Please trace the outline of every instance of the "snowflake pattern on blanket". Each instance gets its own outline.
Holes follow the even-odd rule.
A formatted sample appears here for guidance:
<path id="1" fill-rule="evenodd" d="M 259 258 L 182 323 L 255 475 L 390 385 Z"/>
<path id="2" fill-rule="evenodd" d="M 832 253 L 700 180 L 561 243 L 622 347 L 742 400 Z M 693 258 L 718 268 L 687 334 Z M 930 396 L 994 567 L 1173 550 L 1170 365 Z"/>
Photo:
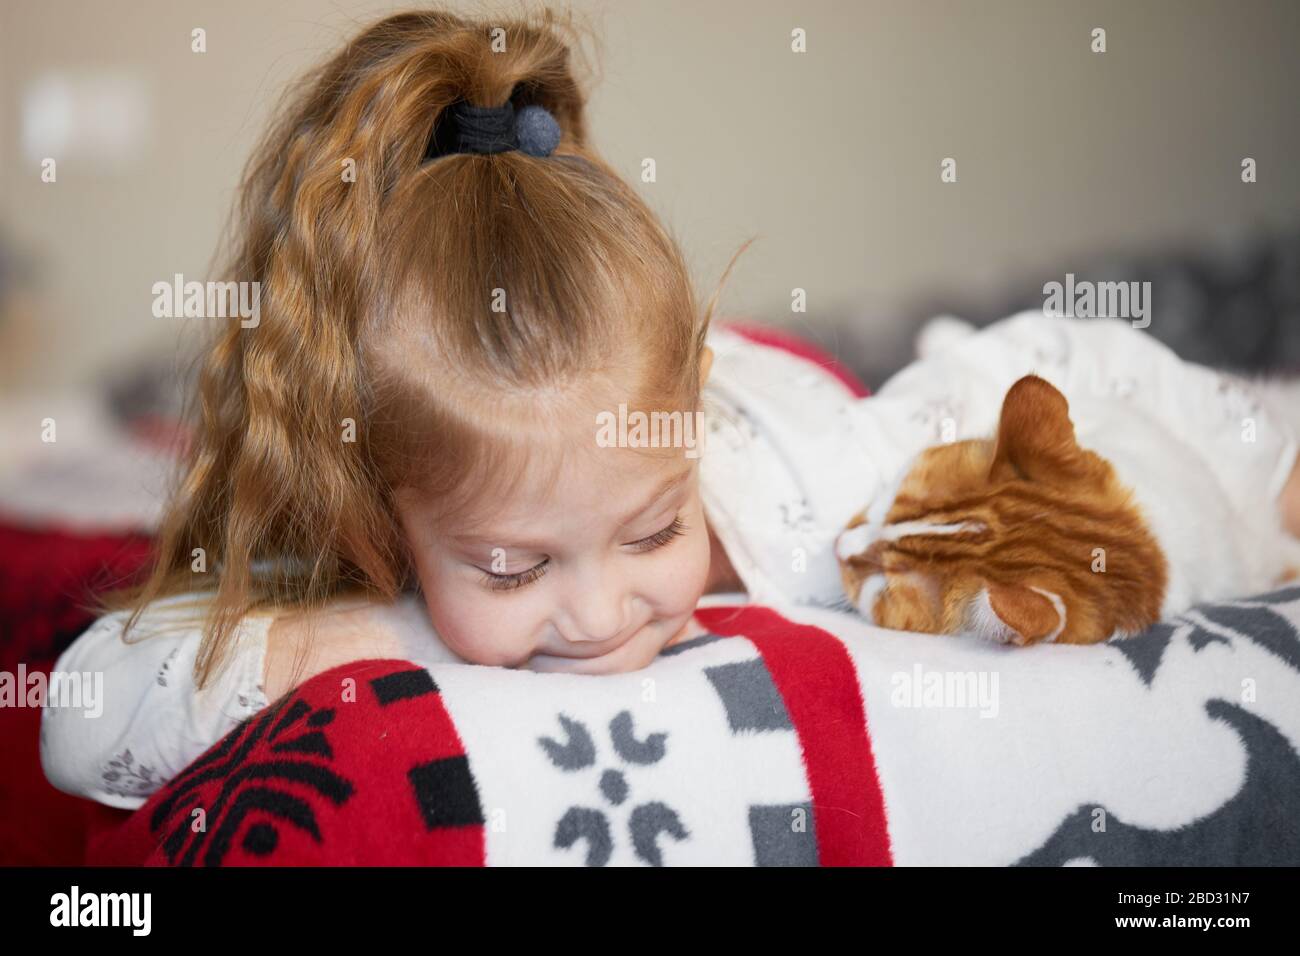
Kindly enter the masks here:
<path id="1" fill-rule="evenodd" d="M 563 865 L 683 865 L 721 859 L 746 865 L 888 864 L 888 839 L 857 680 L 843 645 L 830 634 L 790 623 L 765 607 L 700 611 L 714 631 L 667 650 L 655 667 L 656 694 L 647 690 L 645 673 L 585 678 L 453 665 L 422 668 L 396 661 L 360 662 L 317 676 L 261 714 L 252 716 L 152 798 L 97 850 L 97 862 L 145 862 L 164 865 L 367 864 L 508 865 L 525 861 Z M 693 709 L 666 706 L 680 694 L 693 700 Z"/>
<path id="2" fill-rule="evenodd" d="M 797 621 L 762 605 L 702 607 L 696 617 L 709 633 L 667 650 L 645 671 L 597 677 L 396 661 L 358 661 L 318 676 L 233 731 L 98 844 L 89 861 L 96 864 L 215 865 L 309 864 L 658 866 L 713 865 L 779 866 L 956 863 L 1071 865 L 1295 863 L 1300 856 L 1296 821 L 1300 819 L 1300 587 L 1258 598 L 1197 608 L 1132 639 L 1091 647 L 999 648 L 979 641 L 882 631 L 846 613 L 801 608 Z M 921 664 L 926 670 L 984 668 L 1002 675 L 998 720 L 973 712 L 915 710 L 892 702 L 892 678 Z"/>

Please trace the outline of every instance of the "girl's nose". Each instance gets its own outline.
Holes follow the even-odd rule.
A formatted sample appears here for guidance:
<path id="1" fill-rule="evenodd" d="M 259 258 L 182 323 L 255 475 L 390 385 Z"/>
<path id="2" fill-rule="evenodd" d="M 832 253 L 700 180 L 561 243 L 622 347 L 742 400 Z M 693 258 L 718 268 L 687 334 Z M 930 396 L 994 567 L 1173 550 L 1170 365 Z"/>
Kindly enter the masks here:
<path id="1" fill-rule="evenodd" d="M 569 615 L 573 626 L 567 629 L 564 636 L 574 643 L 600 643 L 620 635 L 626 627 L 627 621 L 622 591 L 611 580 L 579 585 L 570 602 Z"/>

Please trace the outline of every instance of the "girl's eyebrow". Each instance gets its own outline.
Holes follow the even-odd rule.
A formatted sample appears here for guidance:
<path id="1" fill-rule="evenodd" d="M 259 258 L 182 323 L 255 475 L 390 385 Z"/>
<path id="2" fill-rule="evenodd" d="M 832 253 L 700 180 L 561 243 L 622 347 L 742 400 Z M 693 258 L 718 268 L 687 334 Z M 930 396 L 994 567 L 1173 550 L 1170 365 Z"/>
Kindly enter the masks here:
<path id="1" fill-rule="evenodd" d="M 661 483 L 645 504 L 629 511 L 620 522 L 620 527 L 627 524 L 647 510 L 667 495 L 681 486 L 691 474 L 690 467 L 671 476 Z"/>
<path id="2" fill-rule="evenodd" d="M 659 485 L 645 503 L 631 510 L 620 520 L 619 527 L 621 528 L 646 511 L 671 492 L 676 490 L 690 477 L 691 471 L 689 467 L 674 475 L 670 476 Z M 487 544 L 500 541 L 509 536 L 494 536 L 477 533 L 450 536 L 451 540 L 463 545 Z M 523 541 L 515 543 L 514 548 L 535 547 L 536 542 Z"/>

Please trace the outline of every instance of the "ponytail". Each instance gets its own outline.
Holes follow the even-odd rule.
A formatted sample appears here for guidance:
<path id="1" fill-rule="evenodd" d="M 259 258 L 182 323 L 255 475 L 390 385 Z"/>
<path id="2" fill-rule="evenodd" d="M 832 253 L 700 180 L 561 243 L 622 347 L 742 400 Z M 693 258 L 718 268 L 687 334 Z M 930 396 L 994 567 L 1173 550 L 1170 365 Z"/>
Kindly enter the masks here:
<path id="1" fill-rule="evenodd" d="M 366 421 L 369 394 L 360 364 L 358 336 L 383 263 L 378 253 L 387 200 L 402 180 L 418 174 L 437 116 L 459 99 L 493 106 L 513 96 L 545 106 L 561 124 L 565 143 L 579 149 L 585 140 L 583 100 L 568 64 L 569 48 L 556 32 L 562 26 L 548 10 L 537 22 L 515 21 L 493 29 L 445 12 L 397 14 L 367 29 L 300 85 L 263 138 L 246 167 L 232 224 L 238 239 L 223 274 L 230 280 L 259 283 L 261 320 L 255 329 L 232 324 L 220 332 L 202 363 L 193 408 L 194 439 L 160 530 L 155 563 L 143 586 L 116 599 L 133 607 L 128 633 L 149 601 L 192 590 L 210 592 L 204 637 L 194 670 L 199 687 L 224 665 L 240 619 L 261 606 L 317 607 L 342 591 L 358 588 L 386 598 L 398 593 L 409 573 L 388 487 L 375 467 Z M 493 55 L 494 38 L 508 52 Z"/>

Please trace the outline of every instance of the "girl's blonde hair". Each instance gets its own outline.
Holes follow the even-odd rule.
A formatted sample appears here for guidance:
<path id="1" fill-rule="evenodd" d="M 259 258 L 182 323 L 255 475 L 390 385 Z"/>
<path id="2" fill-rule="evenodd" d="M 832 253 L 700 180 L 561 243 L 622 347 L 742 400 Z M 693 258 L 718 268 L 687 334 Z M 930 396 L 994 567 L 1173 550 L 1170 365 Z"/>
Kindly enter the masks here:
<path id="1" fill-rule="evenodd" d="M 247 330 L 234 321 L 221 331 L 202 361 L 193 410 L 194 437 L 161 528 L 155 564 L 142 586 L 117 598 L 131 609 L 127 631 L 153 599 L 203 590 L 206 613 L 194 678 L 201 687 L 224 665 L 241 618 L 260 607 L 317 607 L 348 590 L 391 599 L 411 580 L 411 567 L 393 502 L 396 488 L 415 487 L 452 509 L 513 472 L 503 466 L 527 443 L 519 415 L 543 429 L 560 402 L 598 381 L 629 391 L 628 406 L 695 408 L 700 398 L 700 360 L 717 295 L 700 311 L 680 249 L 640 198 L 588 145 L 583 96 L 570 63 L 572 20 L 546 10 L 501 22 L 469 19 L 443 12 L 403 12 L 368 27 L 297 88 L 248 161 L 232 223 L 235 242 L 222 274 L 229 280 L 260 283 L 260 324 Z M 558 120 L 563 138 L 552 156 L 454 154 L 422 163 L 436 119 L 460 99 L 479 106 L 539 104 Z M 192 570 L 195 548 L 205 549 L 208 575 Z"/>

